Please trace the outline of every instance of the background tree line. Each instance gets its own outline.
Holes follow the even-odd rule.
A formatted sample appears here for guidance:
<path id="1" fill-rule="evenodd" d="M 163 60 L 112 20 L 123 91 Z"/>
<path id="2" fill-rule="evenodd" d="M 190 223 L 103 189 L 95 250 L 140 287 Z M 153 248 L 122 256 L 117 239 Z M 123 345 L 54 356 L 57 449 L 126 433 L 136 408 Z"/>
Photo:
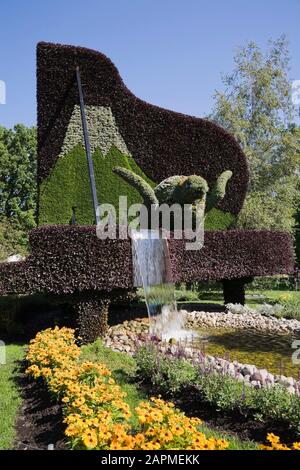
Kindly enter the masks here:
<path id="1" fill-rule="evenodd" d="M 26 253 L 28 243 L 27 238 L 29 230 L 35 226 L 36 204 L 36 176 L 37 158 L 36 129 L 27 127 L 18 123 L 13 129 L 7 129 L 0 126 L 0 258 L 3 259 L 12 254 L 19 253 Z"/>
<path id="2" fill-rule="evenodd" d="M 295 111 L 292 101 L 292 93 L 289 72 L 290 61 L 287 42 L 284 36 L 275 41 L 270 41 L 267 51 L 262 51 L 253 41 L 238 50 L 234 58 L 234 68 L 231 73 L 222 77 L 224 92 L 217 91 L 214 96 L 214 108 L 208 118 L 216 122 L 233 134 L 243 149 L 249 160 L 251 178 L 248 194 L 237 224 L 239 228 L 276 229 L 294 231 L 299 261 L 300 257 L 300 185 L 299 181 L 300 141 L 300 128 L 295 122 Z M 13 253 L 26 253 L 28 231 L 35 226 L 36 198 L 36 128 L 28 128 L 23 125 L 16 125 L 13 130 L 0 127 L 0 255 L 2 259 Z"/>

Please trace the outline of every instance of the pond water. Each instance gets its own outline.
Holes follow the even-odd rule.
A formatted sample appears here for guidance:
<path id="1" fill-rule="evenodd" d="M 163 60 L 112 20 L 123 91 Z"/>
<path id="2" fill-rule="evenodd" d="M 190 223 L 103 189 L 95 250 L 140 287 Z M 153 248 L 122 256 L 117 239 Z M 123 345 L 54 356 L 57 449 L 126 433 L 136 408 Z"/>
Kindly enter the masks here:
<path id="1" fill-rule="evenodd" d="M 207 354 L 219 357 L 223 357 L 231 361 L 235 360 L 241 363 L 253 364 L 262 369 L 266 369 L 275 374 L 282 374 L 286 376 L 292 376 L 299 379 L 300 369 L 300 365 L 294 365 L 292 362 L 292 354 L 295 350 L 292 347 L 292 342 L 296 339 L 300 340 L 300 335 L 293 334 L 281 334 L 268 332 L 264 332 L 248 329 L 212 328 L 196 329 L 197 335 L 195 338 L 195 346 L 200 348 Z"/>

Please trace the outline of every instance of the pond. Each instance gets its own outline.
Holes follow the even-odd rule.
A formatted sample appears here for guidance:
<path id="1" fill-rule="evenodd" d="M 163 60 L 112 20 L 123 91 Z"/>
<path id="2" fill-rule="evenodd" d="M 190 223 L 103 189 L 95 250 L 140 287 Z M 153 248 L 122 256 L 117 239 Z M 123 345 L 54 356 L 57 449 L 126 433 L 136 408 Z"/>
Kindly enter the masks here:
<path id="1" fill-rule="evenodd" d="M 281 374 L 287 376 L 291 376 L 295 378 L 299 378 L 300 370 L 300 364 L 296 365 L 292 363 L 292 355 L 295 350 L 292 347 L 292 342 L 296 339 L 300 340 L 300 335 L 293 334 L 281 334 L 248 329 L 212 328 L 197 329 L 198 336 L 195 345 L 200 348 L 207 354 L 219 357 L 223 357 L 231 361 L 235 360 L 241 363 L 253 364 L 261 369 L 266 369 L 274 374 Z"/>

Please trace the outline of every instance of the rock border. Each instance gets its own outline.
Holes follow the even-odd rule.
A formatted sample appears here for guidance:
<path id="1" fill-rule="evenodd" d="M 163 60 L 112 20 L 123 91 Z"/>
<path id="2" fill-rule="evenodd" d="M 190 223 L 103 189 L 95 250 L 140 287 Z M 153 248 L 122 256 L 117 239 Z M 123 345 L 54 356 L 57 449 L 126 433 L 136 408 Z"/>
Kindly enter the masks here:
<path id="1" fill-rule="evenodd" d="M 211 312 L 197 311 L 187 312 L 185 309 L 180 312 L 186 316 L 186 323 L 189 328 L 212 327 L 245 328 L 245 327 L 257 330 L 278 333 L 300 333 L 300 321 L 294 319 L 278 318 L 274 316 L 267 316 L 244 307 L 245 312 L 241 313 L 234 313 L 230 311 L 226 312 Z"/>

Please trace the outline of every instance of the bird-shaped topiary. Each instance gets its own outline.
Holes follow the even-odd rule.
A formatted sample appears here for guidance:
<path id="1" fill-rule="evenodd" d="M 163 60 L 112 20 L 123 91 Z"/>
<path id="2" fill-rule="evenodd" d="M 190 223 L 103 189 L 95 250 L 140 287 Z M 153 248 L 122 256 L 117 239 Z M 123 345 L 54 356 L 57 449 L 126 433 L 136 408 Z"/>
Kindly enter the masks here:
<path id="1" fill-rule="evenodd" d="M 197 214 L 204 219 L 204 214 L 218 205 L 225 195 L 227 183 L 233 173 L 229 170 L 224 171 L 218 178 L 211 192 L 205 179 L 199 175 L 181 176 L 178 175 L 167 178 L 153 188 L 141 177 L 130 170 L 120 167 L 114 167 L 113 172 L 117 174 L 138 191 L 143 198 L 144 204 L 148 209 L 152 208 L 157 209 L 163 204 L 170 206 L 174 204 L 178 204 L 183 207 L 185 205 L 190 205 L 194 215 Z"/>

